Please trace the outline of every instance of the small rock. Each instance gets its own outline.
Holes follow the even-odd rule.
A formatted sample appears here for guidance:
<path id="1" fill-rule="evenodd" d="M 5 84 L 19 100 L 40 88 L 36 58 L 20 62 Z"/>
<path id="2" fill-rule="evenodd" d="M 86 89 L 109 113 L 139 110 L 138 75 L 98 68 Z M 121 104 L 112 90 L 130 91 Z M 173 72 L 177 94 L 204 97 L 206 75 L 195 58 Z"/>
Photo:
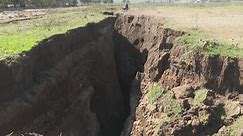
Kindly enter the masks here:
<path id="1" fill-rule="evenodd" d="M 187 84 L 185 85 L 173 88 L 172 90 L 174 93 L 176 98 L 182 98 L 193 97 L 194 96 L 193 92 L 195 91 L 193 87 L 191 85 Z"/>
<path id="2" fill-rule="evenodd" d="M 225 119 L 224 121 L 224 125 L 228 126 L 232 124 L 234 121 L 232 118 L 230 119 Z"/>
<path id="3" fill-rule="evenodd" d="M 194 118 L 192 121 L 191 125 L 194 126 L 199 126 L 200 122 L 198 118 Z"/>
<path id="4" fill-rule="evenodd" d="M 187 122 L 187 126 L 191 125 L 192 124 L 192 120 L 190 120 Z"/>
<path id="5" fill-rule="evenodd" d="M 238 97 L 240 102 L 243 102 L 243 94 L 239 94 Z"/>
<path id="6" fill-rule="evenodd" d="M 241 113 L 242 109 L 240 104 L 238 103 L 240 102 L 234 101 L 227 101 L 225 106 L 227 113 L 226 113 L 228 117 L 234 117 L 232 118 L 239 116 Z"/>
<path id="7" fill-rule="evenodd" d="M 218 134 L 219 133 L 223 132 L 226 128 L 227 127 L 223 126 L 218 130 Z"/>
<path id="8" fill-rule="evenodd" d="M 164 106 L 162 105 L 160 105 L 158 109 L 159 112 L 164 112 Z"/>
<path id="9" fill-rule="evenodd" d="M 156 110 L 157 108 L 155 105 L 149 104 L 147 107 L 149 111 L 154 112 L 158 111 Z"/>

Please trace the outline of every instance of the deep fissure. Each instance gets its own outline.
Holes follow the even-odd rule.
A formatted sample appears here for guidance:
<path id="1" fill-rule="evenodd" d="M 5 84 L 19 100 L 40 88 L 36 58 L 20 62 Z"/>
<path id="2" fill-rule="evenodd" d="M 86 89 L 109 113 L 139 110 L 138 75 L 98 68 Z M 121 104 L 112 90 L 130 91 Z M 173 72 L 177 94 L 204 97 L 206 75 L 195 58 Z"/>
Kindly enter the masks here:
<path id="1" fill-rule="evenodd" d="M 135 88 L 139 89 L 139 84 L 134 85 L 133 82 L 137 73 L 143 71 L 143 66 L 146 60 L 145 52 L 141 53 L 122 35 L 114 29 L 115 17 L 110 17 L 97 24 L 89 24 L 85 27 L 72 30 L 65 35 L 56 35 L 43 41 L 29 52 L 26 53 L 25 58 L 21 58 L 11 64 L 13 71 L 8 71 L 8 67 L 5 67 L 4 61 L 1 64 L 1 73 L 5 73 L 10 79 L 1 83 L 1 87 L 7 86 L 15 82 L 17 87 L 5 88 L 7 93 L 0 94 L 1 100 L 4 104 L 10 102 L 9 107 L 9 115 L 1 112 L 0 117 L 8 116 L 9 117 L 0 123 L 1 129 L 0 134 L 5 135 L 13 130 L 18 134 L 24 133 L 29 131 L 47 135 L 56 135 L 59 133 L 66 135 L 92 135 L 115 136 L 119 136 L 124 128 L 124 124 L 130 113 L 130 91 L 132 86 L 136 86 Z M 16 79 L 13 77 L 19 67 L 23 69 Z M 17 89 L 21 87 L 22 93 Z M 11 110 L 16 111 L 15 115 Z"/>
<path id="2" fill-rule="evenodd" d="M 16 132 L 16 135 L 27 132 L 36 132 L 44 135 L 51 136 L 61 134 L 69 136 L 78 136 L 82 135 L 95 136 L 128 136 L 132 130 L 136 112 L 136 108 L 146 85 L 144 84 L 159 82 L 165 85 L 169 89 L 179 86 L 185 85 L 189 82 L 193 84 L 199 84 L 199 80 L 206 81 L 200 85 L 215 90 L 222 90 L 221 94 L 229 90 L 239 89 L 240 79 L 242 79 L 236 66 L 239 63 L 234 59 L 217 56 L 205 59 L 207 64 L 201 65 L 203 57 L 197 56 L 190 61 L 196 65 L 194 66 L 180 61 L 174 58 L 180 58 L 183 53 L 183 49 L 179 46 L 173 44 L 174 39 L 184 33 L 169 29 L 165 29 L 159 26 L 157 22 L 149 17 L 119 16 L 116 17 L 110 17 L 103 20 L 98 23 L 91 23 L 84 27 L 71 30 L 64 34 L 55 35 L 42 41 L 35 47 L 28 52 L 21 54 L 19 59 L 10 64 L 4 61 L 0 61 L 0 74 L 5 76 L 0 78 L 1 93 L 0 96 L 0 102 L 2 102 L 0 113 L 0 135 L 4 135 L 12 131 Z M 223 78 L 217 78 L 224 71 L 236 74 L 223 74 Z M 191 133 L 191 128 L 185 128 L 185 133 Z M 227 81 L 223 79 L 232 79 Z"/>

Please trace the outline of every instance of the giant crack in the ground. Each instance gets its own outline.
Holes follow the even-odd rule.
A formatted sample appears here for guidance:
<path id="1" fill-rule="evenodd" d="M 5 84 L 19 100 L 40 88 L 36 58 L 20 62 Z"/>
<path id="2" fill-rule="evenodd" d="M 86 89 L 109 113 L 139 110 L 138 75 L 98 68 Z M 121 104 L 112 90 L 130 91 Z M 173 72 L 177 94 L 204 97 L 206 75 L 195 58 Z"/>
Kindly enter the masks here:
<path id="1" fill-rule="evenodd" d="M 163 85 L 169 90 L 175 87 L 193 84 L 195 88 L 202 87 L 213 90 L 218 93 L 222 94 L 240 89 L 240 79 L 242 78 L 241 61 L 238 63 L 238 58 L 233 58 L 220 56 L 208 57 L 203 57 L 195 55 L 186 61 L 182 61 L 184 50 L 182 46 L 175 42 L 176 37 L 180 36 L 184 33 L 161 27 L 155 19 L 151 17 L 122 15 L 115 17 L 110 17 L 103 20 L 98 23 L 91 23 L 86 26 L 71 30 L 64 34 L 55 35 L 42 41 L 36 46 L 29 51 L 20 55 L 19 59 L 13 60 L 10 58 L 0 61 L 0 87 L 1 91 L 0 98 L 0 135 L 4 135 L 13 131 L 15 136 L 29 132 L 34 132 L 48 136 L 52 136 L 61 134 L 65 136 L 117 136 L 140 135 L 140 128 L 145 133 L 151 133 L 142 126 L 147 125 L 145 113 L 149 113 L 143 103 L 146 99 L 146 95 L 150 90 L 149 86 L 155 83 Z M 185 129 L 179 132 L 191 133 L 193 131 Z M 211 130 L 214 134 L 217 130 Z M 145 124 L 136 123 L 141 122 Z"/>

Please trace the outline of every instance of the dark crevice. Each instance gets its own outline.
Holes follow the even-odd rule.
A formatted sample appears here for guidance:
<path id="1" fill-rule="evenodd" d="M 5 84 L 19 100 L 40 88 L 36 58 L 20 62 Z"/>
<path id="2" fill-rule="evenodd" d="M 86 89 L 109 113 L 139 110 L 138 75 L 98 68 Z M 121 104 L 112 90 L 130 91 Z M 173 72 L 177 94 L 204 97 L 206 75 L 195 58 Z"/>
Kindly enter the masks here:
<path id="1" fill-rule="evenodd" d="M 148 50 L 144 50 L 141 52 L 135 48 L 136 45 L 130 43 L 127 39 L 127 38 L 122 35 L 115 30 L 113 33 L 113 41 L 115 45 L 115 57 L 117 68 L 118 78 L 120 85 L 124 98 L 124 102 L 126 114 L 125 115 L 127 120 L 126 123 L 132 123 L 134 120 L 134 115 L 131 114 L 135 114 L 135 109 L 141 96 L 140 83 L 139 79 L 135 79 L 135 78 L 138 72 L 143 72 L 144 70 L 144 65 L 147 59 L 148 54 Z M 132 101 L 130 100 L 136 96 L 136 100 Z M 125 124 L 126 127 L 123 129 L 130 129 L 128 128 L 130 127 Z M 124 122 L 121 124 L 124 124 L 125 120 Z M 125 131 L 124 134 L 122 135 L 125 135 Z M 126 131 L 128 130 L 123 130 Z"/>
<path id="2" fill-rule="evenodd" d="M 9 68 L 4 64 L 0 63 L 0 72 L 5 78 L 0 78 L 0 83 L 1 89 L 6 89 L 6 95 L 2 93 L 0 96 L 0 101 L 4 103 L 8 98 L 17 99 L 20 101 L 7 101 L 11 103 L 5 106 L 10 110 L 7 120 L 2 118 L 5 113 L 0 113 L 0 126 L 1 128 L 0 135 L 4 135 L 13 130 L 17 134 L 29 132 L 37 132 L 46 136 L 59 135 L 61 131 L 64 136 L 77 136 L 81 135 L 98 136 L 119 136 L 124 128 L 124 124 L 130 114 L 130 100 L 131 88 L 140 88 L 139 83 L 134 83 L 136 74 L 143 71 L 143 66 L 146 60 L 147 54 L 146 49 L 141 53 L 123 36 L 116 31 L 113 31 L 115 18 L 108 18 L 96 24 L 89 24 L 85 27 L 71 30 L 65 34 L 61 34 L 53 36 L 41 42 L 27 54 L 27 59 L 21 60 Z M 140 94 L 140 90 L 133 89 L 135 94 Z M 22 74 L 18 69 L 20 66 L 23 70 Z M 17 88 L 23 88 L 24 93 L 19 90 Z M 14 73 L 19 74 L 17 80 Z M 13 88 L 9 87 L 10 84 L 14 84 Z M 16 92 L 21 94 L 21 96 L 16 95 Z M 7 110 L 1 107 L 2 111 Z"/>
<path id="3" fill-rule="evenodd" d="M 154 77 L 154 81 L 158 82 L 158 81 L 161 77 L 163 75 L 164 71 L 168 69 L 170 65 L 169 59 L 170 57 L 170 53 L 166 52 L 162 55 L 162 57 L 158 62 L 158 67 L 157 65 L 158 70 L 158 74 Z"/>
<path id="4" fill-rule="evenodd" d="M 196 74 L 205 78 L 204 87 L 214 90 L 234 90 L 241 83 L 241 94 L 243 83 L 243 59 L 239 63 L 234 59 L 227 58 L 227 63 L 219 56 L 209 57 L 206 63 L 202 62 L 202 58 L 195 59 L 195 69 L 193 65 L 179 64 L 187 67 L 181 68 L 173 63 L 175 55 L 172 51 L 174 48 L 173 42 L 176 36 L 183 34 L 177 33 L 166 28 L 162 37 L 158 34 L 159 30 L 155 36 L 151 34 L 152 29 L 148 27 L 149 33 L 143 25 L 149 25 L 137 17 L 130 16 L 119 22 L 119 18 L 110 17 L 98 23 L 92 23 L 87 26 L 68 31 L 67 33 L 55 35 L 41 42 L 23 56 L 27 56 L 17 60 L 10 65 L 4 61 L 0 61 L 0 135 L 5 135 L 10 132 L 16 132 L 16 136 L 28 132 L 36 132 L 48 136 L 60 135 L 67 136 L 129 136 L 135 119 L 136 109 L 142 94 L 141 90 L 141 79 L 143 87 L 147 83 L 146 71 L 144 75 L 144 66 L 147 60 L 146 69 L 152 66 L 149 81 L 159 82 L 163 82 L 163 85 L 174 86 L 181 85 L 184 77 L 194 70 Z M 201 129 L 203 133 L 213 135 L 224 123 L 220 120 L 222 107 L 216 107 L 215 111 L 210 118 L 211 122 Z M 179 133 L 182 134 L 192 135 L 191 125 L 182 132 Z M 148 48 L 151 52 L 148 60 Z M 165 78 L 171 76 L 174 81 Z M 235 69 L 238 64 L 241 70 Z M 119 24 L 114 26 L 116 19 Z M 224 80 L 219 80 L 222 75 Z M 133 25 L 137 27 L 129 27 L 127 27 Z M 173 77 L 174 73 L 177 77 Z M 126 29 L 122 30 L 124 26 Z"/>
<path id="5" fill-rule="evenodd" d="M 148 50 L 144 49 L 141 51 L 135 47 L 144 42 L 143 38 L 131 42 L 124 36 L 118 32 L 114 26 L 116 18 L 108 18 L 96 24 L 92 23 L 87 26 L 68 31 L 66 34 L 59 34 L 51 37 L 40 42 L 38 46 L 26 53 L 27 57 L 19 60 L 10 67 L 0 61 L 0 74 L 6 78 L 0 78 L 0 83 L 1 89 L 6 89 L 0 96 L 0 102 L 6 103 L 6 108 L 8 108 L 8 118 L 3 119 L 4 113 L 0 112 L 0 126 L 1 128 L 0 135 L 4 135 L 13 130 L 17 135 L 22 133 L 31 132 L 37 132 L 47 136 L 58 135 L 61 131 L 64 136 L 88 135 L 91 136 L 118 136 L 122 133 L 127 133 L 131 131 L 131 125 L 134 121 L 135 111 L 141 96 L 139 73 L 144 71 L 144 65 L 148 56 Z M 135 17 L 129 17 L 128 22 L 132 21 Z M 0 107 L 0 110 L 5 111 L 4 107 Z M 142 24 L 136 23 L 137 28 Z M 19 71 L 20 67 L 22 71 Z"/>

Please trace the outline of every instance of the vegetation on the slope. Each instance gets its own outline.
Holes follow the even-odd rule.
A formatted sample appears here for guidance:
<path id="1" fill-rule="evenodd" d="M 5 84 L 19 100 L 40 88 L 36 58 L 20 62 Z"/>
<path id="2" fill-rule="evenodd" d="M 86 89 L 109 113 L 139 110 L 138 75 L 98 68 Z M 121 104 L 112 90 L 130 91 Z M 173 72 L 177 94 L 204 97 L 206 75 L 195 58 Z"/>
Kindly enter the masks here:
<path id="1" fill-rule="evenodd" d="M 42 18 L 23 21 L 15 22 L 13 22 L 9 24 L 2 24 L 0 27 L 0 59 L 2 59 L 12 55 L 15 55 L 24 51 L 28 51 L 29 50 L 40 41 L 52 35 L 61 33 L 65 33 L 67 30 L 83 26 L 89 22 L 95 22 L 99 21 L 105 17 L 101 14 L 97 12 L 93 12 L 83 11 L 79 10 L 73 10 L 57 13 L 52 13 L 47 15 Z"/>
<path id="2" fill-rule="evenodd" d="M 199 113 L 198 117 L 200 122 L 203 123 L 204 123 L 208 122 L 209 118 L 209 115 L 211 115 L 203 112 L 199 112 Z"/>
<path id="3" fill-rule="evenodd" d="M 162 104 L 163 106 L 162 112 L 166 113 L 167 114 L 171 114 L 176 115 L 180 113 L 181 113 L 182 109 L 182 108 L 179 103 L 178 103 L 174 97 L 174 96 L 173 92 L 165 90 L 162 86 L 156 83 L 153 87 L 149 92 L 148 94 L 148 98 L 151 103 L 153 103 L 157 101 L 157 102 Z"/>
<path id="4" fill-rule="evenodd" d="M 158 84 L 154 84 L 154 85 L 151 90 L 150 90 L 148 94 L 148 98 L 151 103 L 154 103 L 161 95 L 164 90 L 165 89 L 161 88 L 163 87 Z"/>
<path id="5" fill-rule="evenodd" d="M 204 101 L 206 100 L 208 91 L 207 89 L 200 89 L 195 92 L 195 96 L 193 100 L 193 106 L 200 106 L 204 105 Z"/>
<path id="6" fill-rule="evenodd" d="M 174 96 L 173 92 L 168 90 L 165 90 L 165 88 L 162 92 L 158 93 L 156 93 L 156 101 L 159 106 L 159 109 L 158 109 L 161 114 L 159 122 L 155 129 L 155 134 L 164 135 L 167 133 L 163 131 L 165 130 L 164 129 L 160 128 L 167 124 L 171 123 L 171 121 L 182 113 L 183 109 L 179 102 L 178 102 Z"/>
<path id="7" fill-rule="evenodd" d="M 162 103 L 163 107 L 163 112 L 164 112 L 168 114 L 177 115 L 181 113 L 182 112 L 182 108 L 180 104 L 179 104 L 173 96 L 175 95 L 172 92 L 168 91 L 164 91 L 162 94 L 162 95 L 160 99 L 160 103 Z"/>
<path id="8" fill-rule="evenodd" d="M 189 45 L 187 47 L 188 51 L 195 52 L 193 51 L 199 50 L 203 53 L 207 55 L 219 55 L 237 57 L 242 57 L 243 55 L 243 49 L 237 47 L 237 44 L 224 42 L 224 40 L 215 40 L 219 38 L 217 38 L 205 32 L 203 32 L 195 29 L 188 32 L 188 33 L 182 36 L 178 37 L 178 42 L 185 45 Z"/>
<path id="9" fill-rule="evenodd" d="M 225 135 L 229 136 L 227 135 L 234 136 L 239 136 L 242 132 L 243 131 L 242 128 L 243 120 L 243 116 L 238 117 L 231 125 L 230 125 L 223 128 L 220 132 L 221 135 Z"/>
<path id="10" fill-rule="evenodd" d="M 169 123 L 171 122 L 171 118 L 166 114 L 162 114 L 160 118 L 160 120 L 158 124 L 157 124 L 155 128 L 155 132 L 153 132 L 157 135 L 164 134 L 165 136 L 165 133 L 164 133 L 162 128 L 161 128 L 164 124 Z"/>
<path id="11" fill-rule="evenodd" d="M 240 129 L 242 129 L 243 120 L 243 116 L 241 116 L 237 119 L 236 120 L 231 126 L 229 126 L 230 131 L 232 136 L 236 136 L 239 135 Z"/>

